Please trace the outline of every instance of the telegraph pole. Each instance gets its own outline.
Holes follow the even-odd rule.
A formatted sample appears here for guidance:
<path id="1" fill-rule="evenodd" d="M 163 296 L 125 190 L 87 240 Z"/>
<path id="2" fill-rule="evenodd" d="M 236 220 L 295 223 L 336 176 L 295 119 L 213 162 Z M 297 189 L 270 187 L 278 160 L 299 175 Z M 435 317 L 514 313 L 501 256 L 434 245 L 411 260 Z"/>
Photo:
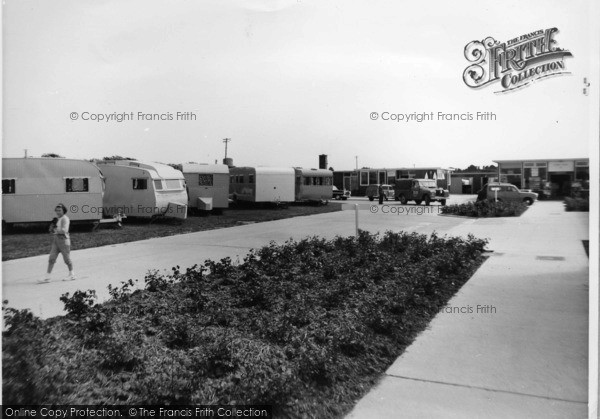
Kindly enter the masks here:
<path id="1" fill-rule="evenodd" d="M 227 158 L 228 144 L 231 140 L 230 138 L 225 138 L 222 140 L 225 145 L 225 159 Z"/>
<path id="2" fill-rule="evenodd" d="M 357 156 L 356 154 L 355 159 L 356 170 L 358 170 L 358 154 Z"/>

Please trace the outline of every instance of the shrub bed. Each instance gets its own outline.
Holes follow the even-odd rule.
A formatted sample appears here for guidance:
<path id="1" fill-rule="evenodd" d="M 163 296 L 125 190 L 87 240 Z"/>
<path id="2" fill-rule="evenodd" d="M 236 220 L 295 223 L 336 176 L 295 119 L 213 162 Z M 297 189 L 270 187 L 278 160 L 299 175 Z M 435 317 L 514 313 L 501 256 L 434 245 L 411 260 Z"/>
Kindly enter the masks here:
<path id="1" fill-rule="evenodd" d="M 520 216 L 528 208 L 526 204 L 521 202 L 509 202 L 486 200 L 473 202 L 468 202 L 460 204 L 454 204 L 441 207 L 441 212 L 444 214 L 448 214 L 471 217 L 501 217 Z"/>
<path id="2" fill-rule="evenodd" d="M 28 311 L 4 308 L 5 328 L 3 335 L 3 399 L 6 404 L 273 404 L 278 417 L 342 417 L 385 370 L 479 267 L 487 240 L 388 232 L 382 236 L 361 232 L 358 238 L 321 239 L 316 237 L 278 245 L 274 243 L 249 253 L 242 263 L 234 263 L 228 258 L 181 270 L 176 266 L 168 276 L 151 271 L 146 277 L 144 289 L 134 290 L 134 280 L 110 289 L 111 300 L 96 305 L 94 291 L 80 291 L 62 296 L 68 315 L 41 321 Z"/>
<path id="3" fill-rule="evenodd" d="M 589 198 L 576 198 L 566 197 L 564 201 L 565 209 L 567 211 L 589 211 Z"/>

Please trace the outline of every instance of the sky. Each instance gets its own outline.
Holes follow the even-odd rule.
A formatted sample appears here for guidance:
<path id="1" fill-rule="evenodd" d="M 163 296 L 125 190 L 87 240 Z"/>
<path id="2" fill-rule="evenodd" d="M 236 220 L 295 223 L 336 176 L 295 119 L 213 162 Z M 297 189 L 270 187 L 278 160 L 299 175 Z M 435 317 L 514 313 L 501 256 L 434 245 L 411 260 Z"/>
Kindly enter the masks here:
<path id="1" fill-rule="evenodd" d="M 3 157 L 37 156 L 52 152 L 71 158 L 96 158 L 117 155 L 167 163 L 222 161 L 224 154 L 223 138 L 231 138 L 229 153 L 236 165 L 261 165 L 317 167 L 319 154 L 329 155 L 329 165 L 339 170 L 360 167 L 442 166 L 462 168 L 471 164 L 486 165 L 497 159 L 588 157 L 590 98 L 582 95 L 583 77 L 590 76 L 589 1 L 536 0 L 526 1 L 449 1 L 409 2 L 387 1 L 239 1 L 5 0 L 3 16 Z M 551 78 L 512 93 L 494 94 L 499 85 L 471 90 L 461 77 L 469 63 L 464 56 L 465 44 L 491 36 L 502 42 L 526 33 L 557 26 L 557 44 L 574 55 L 564 61 L 570 75 Z M 467 113 L 494 112 L 496 121 L 451 121 L 399 122 L 380 119 L 385 112 L 392 114 L 420 112 Z M 82 120 L 92 114 L 132 113 L 135 120 L 121 122 Z M 173 114 L 174 120 L 137 120 L 138 114 Z M 175 120 L 177 112 L 193 112 L 197 120 Z M 374 111 L 380 116 L 376 121 L 370 117 Z"/>

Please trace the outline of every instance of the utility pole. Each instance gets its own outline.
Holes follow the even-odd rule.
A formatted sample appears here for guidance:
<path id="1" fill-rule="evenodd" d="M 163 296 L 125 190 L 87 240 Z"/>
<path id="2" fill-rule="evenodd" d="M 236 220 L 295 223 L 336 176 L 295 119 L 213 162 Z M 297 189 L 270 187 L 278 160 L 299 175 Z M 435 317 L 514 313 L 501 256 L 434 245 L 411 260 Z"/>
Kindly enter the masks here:
<path id="1" fill-rule="evenodd" d="M 231 140 L 230 138 L 226 138 L 222 140 L 225 145 L 225 159 L 227 158 L 228 144 Z"/>
<path id="2" fill-rule="evenodd" d="M 356 170 L 358 170 L 358 154 L 357 156 L 356 154 L 355 159 Z"/>
<path id="3" fill-rule="evenodd" d="M 24 149 L 24 157 L 27 158 L 28 158 L 28 149 Z"/>

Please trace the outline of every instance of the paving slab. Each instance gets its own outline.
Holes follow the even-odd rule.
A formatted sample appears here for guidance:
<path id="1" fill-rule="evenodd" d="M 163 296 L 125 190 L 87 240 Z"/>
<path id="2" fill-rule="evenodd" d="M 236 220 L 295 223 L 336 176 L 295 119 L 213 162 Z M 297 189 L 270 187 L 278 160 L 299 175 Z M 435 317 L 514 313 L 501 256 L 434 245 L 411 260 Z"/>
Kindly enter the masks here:
<path id="1" fill-rule="evenodd" d="M 447 231 L 451 235 L 463 235 L 469 232 L 478 237 L 489 237 L 493 254 L 406 351 L 389 368 L 378 385 L 356 405 L 349 418 L 388 417 L 463 417 L 584 418 L 587 410 L 588 280 L 588 260 L 581 241 L 588 238 L 588 213 L 565 213 L 560 202 L 538 202 L 519 218 L 481 219 L 469 225 L 460 224 Z"/>

